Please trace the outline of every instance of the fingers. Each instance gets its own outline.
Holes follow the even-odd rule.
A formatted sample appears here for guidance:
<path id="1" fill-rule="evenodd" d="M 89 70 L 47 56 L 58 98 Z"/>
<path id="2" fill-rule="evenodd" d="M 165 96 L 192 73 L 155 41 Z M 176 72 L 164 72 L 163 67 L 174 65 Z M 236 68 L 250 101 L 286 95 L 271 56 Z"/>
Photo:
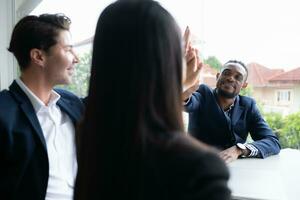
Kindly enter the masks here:
<path id="1" fill-rule="evenodd" d="M 193 68 L 193 72 L 194 70 L 195 72 L 196 68 L 201 68 L 203 67 L 203 63 L 199 55 L 199 50 L 195 48 L 190 48 L 185 57 L 187 64 L 188 67 L 192 66 L 191 67 Z"/>
<path id="2" fill-rule="evenodd" d="M 194 70 L 192 71 L 195 71 L 197 67 L 199 69 L 203 67 L 203 63 L 202 60 L 199 55 L 199 50 L 195 48 L 191 48 L 187 53 L 186 56 L 186 60 L 188 67 L 191 66 L 192 66 Z"/>
<path id="3" fill-rule="evenodd" d="M 191 87 L 192 86 L 198 81 L 199 81 L 201 75 L 202 67 L 203 69 L 203 64 L 200 62 L 198 61 L 200 60 L 194 53 L 194 57 L 187 63 L 185 80 L 183 82 L 184 87 L 187 88 Z"/>
<path id="4" fill-rule="evenodd" d="M 194 48 L 190 47 L 189 48 L 185 55 L 186 60 L 187 64 L 189 62 L 197 56 L 196 54 L 196 50 Z"/>
<path id="5" fill-rule="evenodd" d="M 235 150 L 235 146 L 234 146 L 232 147 L 231 147 L 220 152 L 219 154 L 220 158 L 224 160 L 227 163 L 229 163 L 237 159 L 238 157 L 238 155 Z"/>
<path id="6" fill-rule="evenodd" d="M 201 69 L 203 68 L 203 64 L 199 54 L 200 54 L 198 49 L 191 47 L 190 43 L 190 39 L 191 35 L 189 27 L 187 27 L 184 34 L 184 39 L 186 46 L 185 58 L 186 64 L 186 71 L 184 72 L 185 74 L 183 82 L 184 88 L 189 88 L 193 86 L 200 78 Z"/>
<path id="7" fill-rule="evenodd" d="M 202 70 L 204 66 L 204 65 L 201 61 L 197 66 L 197 71 L 202 71 Z"/>
<path id="8" fill-rule="evenodd" d="M 184 45 L 185 51 L 186 53 L 191 45 L 191 41 L 190 43 L 191 38 L 190 40 L 191 36 L 191 33 L 189 27 L 187 26 L 185 30 L 183 38 L 184 40 Z"/>
<path id="9" fill-rule="evenodd" d="M 187 64 L 187 66 L 188 70 L 190 70 L 194 72 L 195 70 L 196 72 L 197 66 L 197 61 L 198 63 L 197 59 L 198 61 L 197 57 L 196 52 L 194 49 L 190 51 L 187 54 L 186 60 Z"/>
<path id="10" fill-rule="evenodd" d="M 220 152 L 219 155 L 222 160 L 226 163 L 229 163 L 233 161 L 233 158 L 230 156 L 231 155 L 226 153 Z"/>
<path id="11" fill-rule="evenodd" d="M 195 49 L 195 51 L 197 59 L 197 68 L 202 68 L 203 67 L 203 63 L 199 55 L 199 50 L 197 49 Z"/>

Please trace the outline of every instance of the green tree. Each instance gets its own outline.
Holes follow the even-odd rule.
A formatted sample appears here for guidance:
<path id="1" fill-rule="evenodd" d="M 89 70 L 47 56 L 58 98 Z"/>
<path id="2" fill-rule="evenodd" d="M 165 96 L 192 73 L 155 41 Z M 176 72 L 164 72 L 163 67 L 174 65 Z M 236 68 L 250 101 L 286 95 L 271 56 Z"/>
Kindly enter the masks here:
<path id="1" fill-rule="evenodd" d="M 253 87 L 250 85 L 249 85 L 245 88 L 241 89 L 240 94 L 240 95 L 247 96 L 251 97 L 253 94 Z"/>
<path id="2" fill-rule="evenodd" d="M 62 88 L 70 91 L 80 97 L 84 97 L 87 96 L 88 89 L 89 83 L 90 74 L 91 64 L 91 53 L 86 53 L 79 56 L 79 58 L 80 62 L 75 66 L 75 71 L 72 78 L 72 83 L 68 85 L 64 85 L 58 87 L 61 88 Z"/>
<path id="3" fill-rule="evenodd" d="M 280 137 L 280 133 L 282 129 L 285 125 L 284 119 L 281 113 L 273 112 L 269 112 L 271 113 L 266 113 L 265 112 L 264 117 L 271 129 L 275 132 L 278 137 Z"/>
<path id="4" fill-rule="evenodd" d="M 285 117 L 284 122 L 285 124 L 280 133 L 280 137 L 282 142 L 282 146 L 285 147 L 300 149 L 300 112 L 296 112 L 298 113 L 291 114 Z"/>
<path id="5" fill-rule="evenodd" d="M 211 56 L 207 57 L 205 60 L 204 58 L 204 63 L 210 65 L 210 66 L 218 71 L 220 71 L 221 67 L 222 67 L 222 63 L 214 56 Z"/>
<path id="6" fill-rule="evenodd" d="M 279 113 L 272 112 L 270 113 L 265 113 L 263 114 L 265 119 L 269 125 L 270 127 L 278 137 L 282 148 L 291 148 L 300 149 L 300 112 L 288 115 L 284 117 Z"/>

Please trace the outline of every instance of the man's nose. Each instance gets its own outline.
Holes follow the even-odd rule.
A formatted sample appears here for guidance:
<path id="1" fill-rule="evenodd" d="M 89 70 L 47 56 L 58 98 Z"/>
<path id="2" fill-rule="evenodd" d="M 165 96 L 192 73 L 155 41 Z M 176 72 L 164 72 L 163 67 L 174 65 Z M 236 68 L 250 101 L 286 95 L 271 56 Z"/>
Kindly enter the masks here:
<path id="1" fill-rule="evenodd" d="M 73 62 L 76 64 L 80 62 L 80 60 L 77 54 L 73 51 L 72 52 L 74 57 Z"/>

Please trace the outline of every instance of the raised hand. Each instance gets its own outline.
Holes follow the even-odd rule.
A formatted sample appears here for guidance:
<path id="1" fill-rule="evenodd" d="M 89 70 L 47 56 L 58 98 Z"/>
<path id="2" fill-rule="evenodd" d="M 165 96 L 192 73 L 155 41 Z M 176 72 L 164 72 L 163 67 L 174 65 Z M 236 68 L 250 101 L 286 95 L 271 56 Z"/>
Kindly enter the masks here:
<path id="1" fill-rule="evenodd" d="M 187 26 L 183 37 L 184 45 L 184 54 L 186 54 L 188 50 L 191 46 L 191 33 L 189 27 Z"/>
<path id="2" fill-rule="evenodd" d="M 185 79 L 183 83 L 183 87 L 185 88 L 189 88 L 196 84 L 197 81 L 199 81 L 201 72 L 203 67 L 203 64 L 199 56 L 198 50 L 191 47 L 190 47 L 186 55 L 186 75 Z"/>
<path id="3" fill-rule="evenodd" d="M 191 44 L 191 33 L 189 27 L 187 27 L 184 34 L 183 38 L 184 38 L 185 58 L 186 64 L 186 68 L 184 76 L 183 85 L 184 91 L 189 88 L 190 88 L 195 85 L 198 80 L 199 82 L 201 70 L 203 68 L 203 64 L 199 56 L 199 54 L 198 50 L 192 47 Z"/>

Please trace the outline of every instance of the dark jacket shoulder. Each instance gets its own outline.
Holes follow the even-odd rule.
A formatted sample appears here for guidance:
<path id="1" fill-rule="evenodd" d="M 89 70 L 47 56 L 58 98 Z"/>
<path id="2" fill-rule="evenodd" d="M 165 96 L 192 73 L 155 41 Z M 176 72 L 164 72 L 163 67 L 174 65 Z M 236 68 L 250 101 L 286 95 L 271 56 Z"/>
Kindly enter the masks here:
<path id="1" fill-rule="evenodd" d="M 8 107 L 10 106 L 7 106 L 7 102 L 13 103 L 14 102 L 13 98 L 14 99 L 10 92 L 8 90 L 4 90 L 0 92 L 0 108 L 2 109 L 6 107 Z"/>
<path id="2" fill-rule="evenodd" d="M 220 173 L 219 175 L 228 180 L 229 176 L 227 167 L 225 164 L 218 156 L 218 151 L 214 148 L 199 141 L 188 135 L 176 136 L 169 144 L 168 148 L 171 154 L 174 152 L 176 159 L 181 159 L 195 164 L 195 166 L 191 166 L 185 165 L 189 168 L 193 168 L 197 165 L 202 167 L 202 170 L 208 173 L 212 172 L 216 174 Z M 196 167 L 195 171 L 198 171 Z"/>
<path id="3" fill-rule="evenodd" d="M 161 185 L 161 186 L 171 199 L 204 199 L 217 200 L 230 199 L 230 191 L 227 186 L 227 184 L 229 177 L 229 173 L 225 164 L 218 156 L 215 151 L 206 145 L 193 139 L 192 137 L 184 135 L 174 137 L 167 143 L 163 149 L 161 149 L 155 153 L 150 160 L 153 167 L 152 171 L 157 173 L 151 175 L 153 181 L 153 177 L 158 177 L 154 184 Z"/>
<path id="4" fill-rule="evenodd" d="M 252 106 L 257 103 L 256 102 L 253 98 L 247 96 L 239 95 L 239 105 L 242 106 Z"/>

